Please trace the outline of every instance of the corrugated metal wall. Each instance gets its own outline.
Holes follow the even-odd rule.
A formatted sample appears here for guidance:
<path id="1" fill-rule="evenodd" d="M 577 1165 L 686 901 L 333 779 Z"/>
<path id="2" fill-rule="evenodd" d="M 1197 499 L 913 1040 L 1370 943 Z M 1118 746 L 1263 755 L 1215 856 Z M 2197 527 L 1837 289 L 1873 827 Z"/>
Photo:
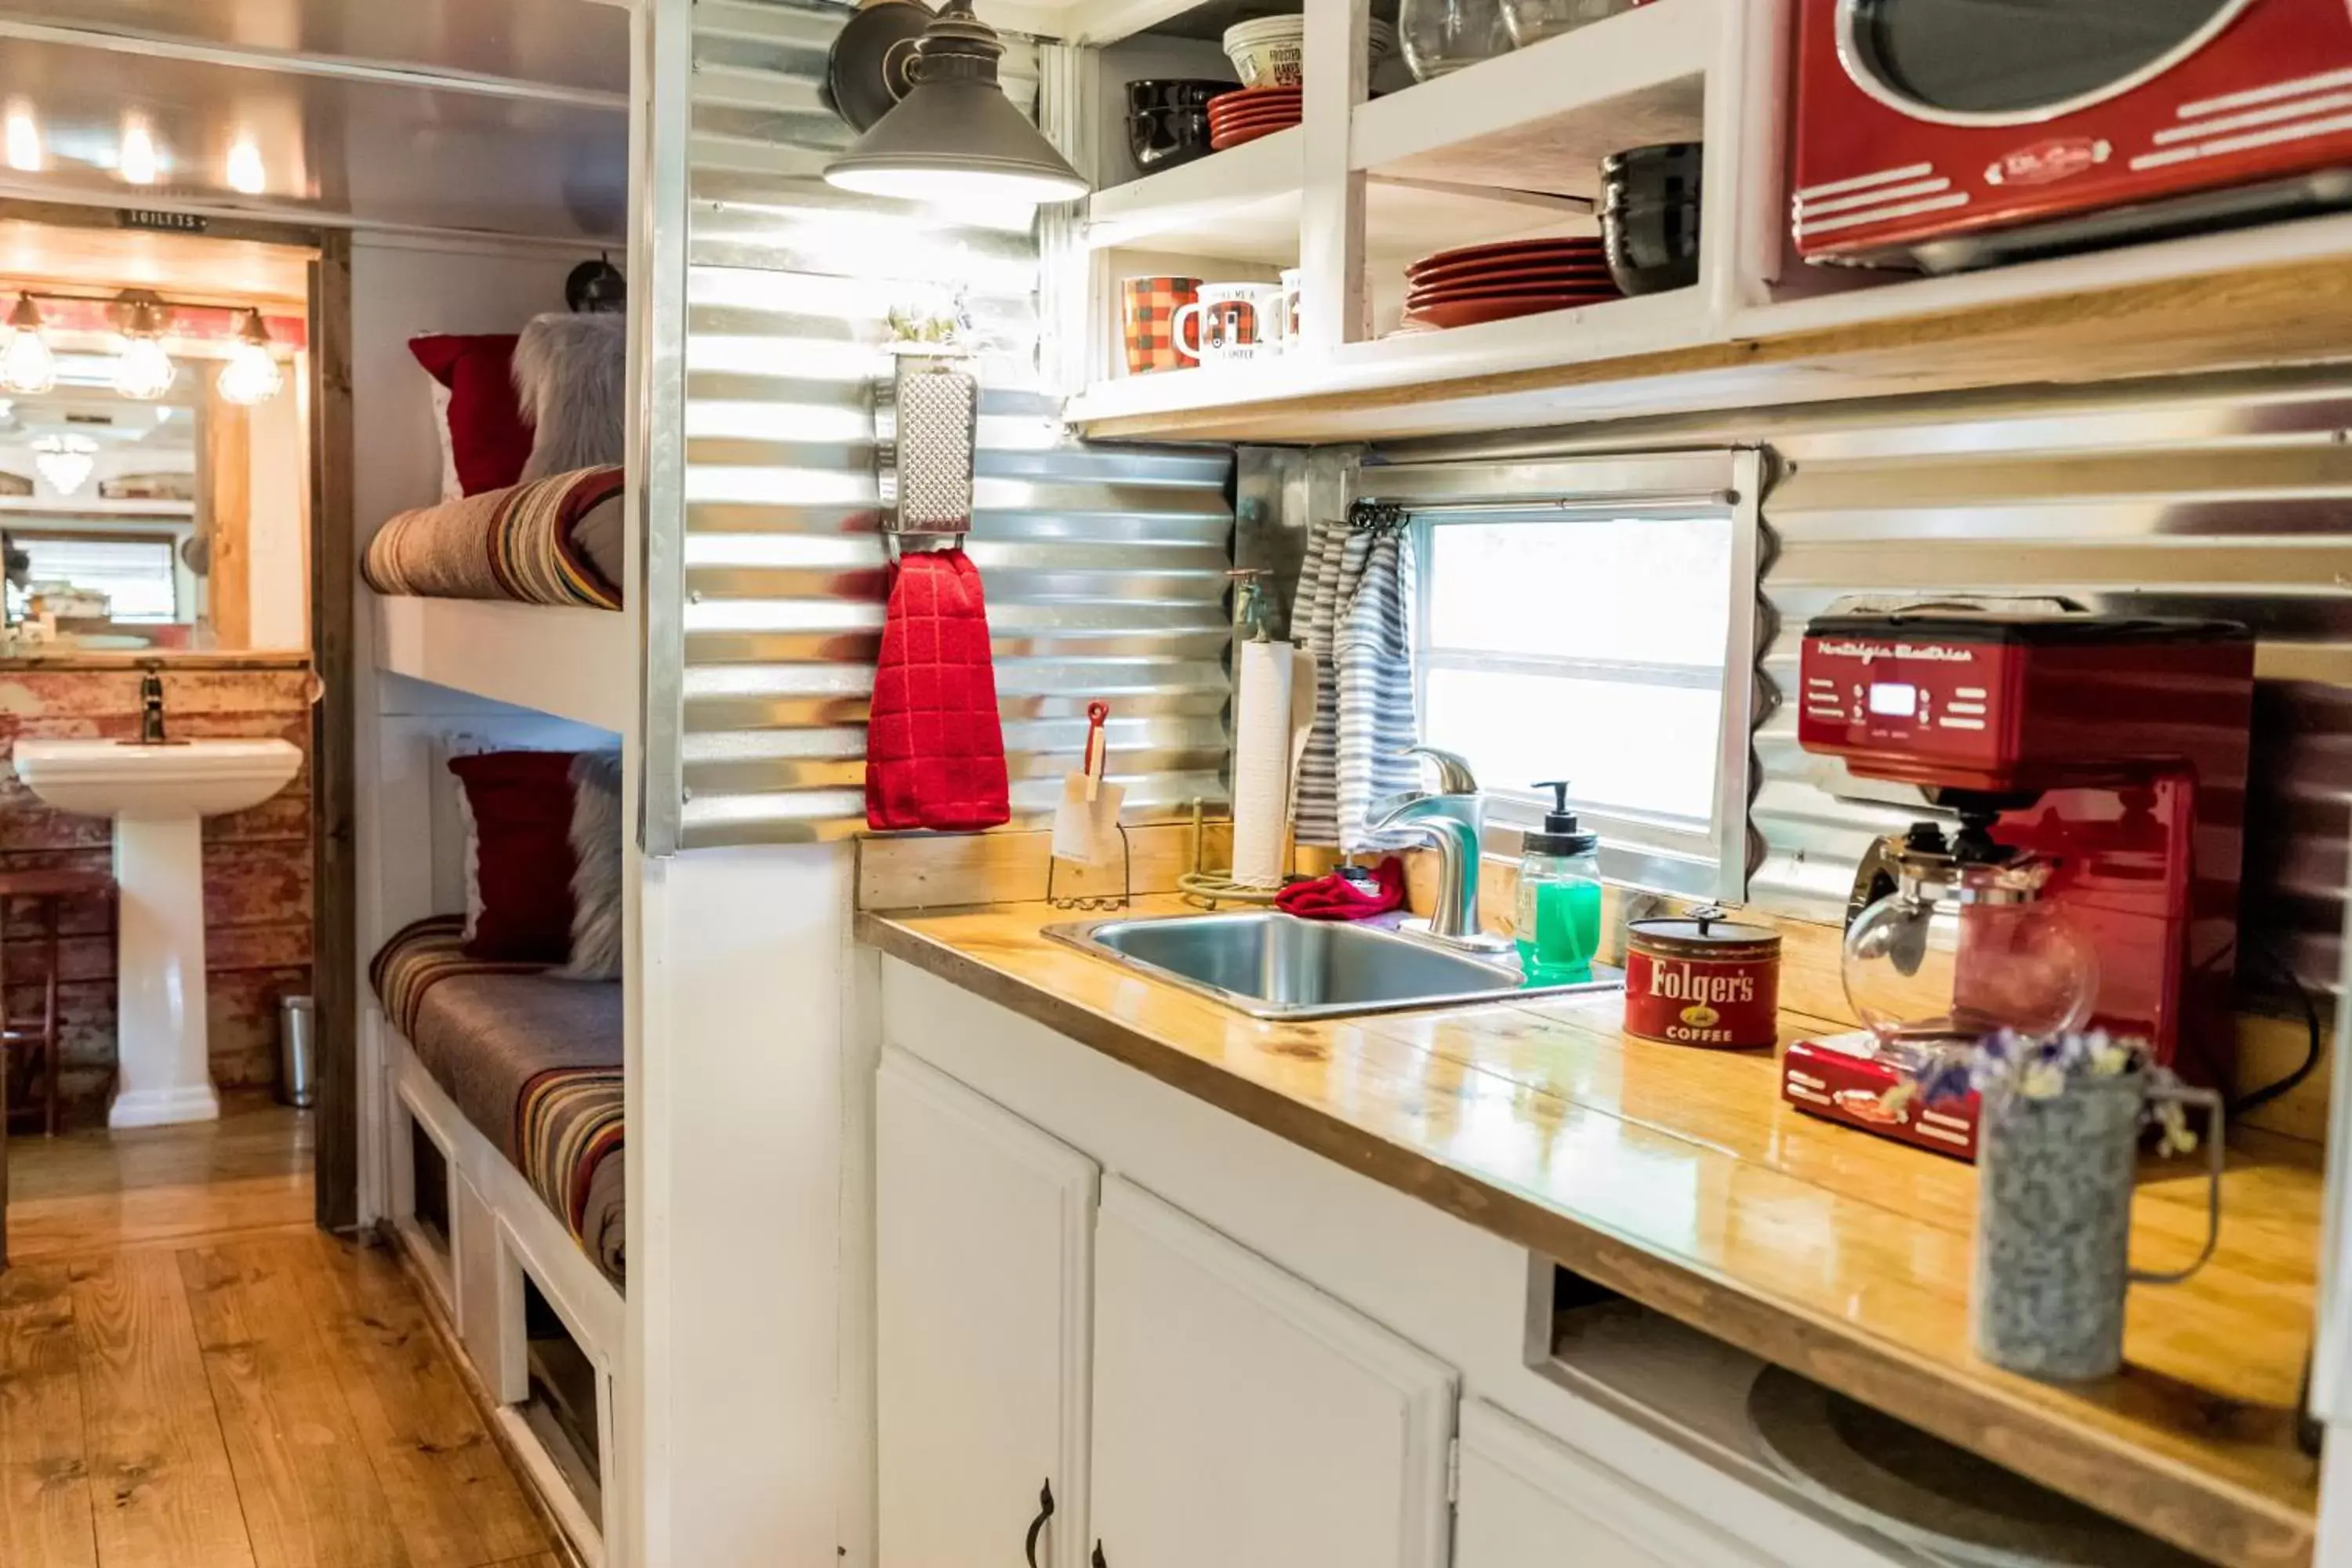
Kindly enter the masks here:
<path id="1" fill-rule="evenodd" d="M 683 804 L 677 847 L 837 837 L 863 830 L 864 728 L 885 592 L 869 384 L 888 370 L 883 320 L 892 305 L 960 288 L 988 342 L 972 554 L 986 582 L 1017 818 L 1046 813 L 1082 746 L 1088 699 L 1110 700 L 1113 769 L 1143 815 L 1224 800 L 1226 595 L 1233 520 L 1228 455 L 1072 446 L 1037 375 L 1037 247 L 1025 215 L 996 226 L 832 190 L 817 172 L 849 134 L 821 101 L 824 50 L 848 12 L 834 5 L 709 0 L 696 6 L 687 269 L 681 731 Z"/>
<path id="2" fill-rule="evenodd" d="M 2063 595 L 2105 611 L 2227 617 L 2252 626 L 2261 643 L 2244 905 L 2247 940 L 2281 956 L 2310 986 L 2335 989 L 2352 809 L 2352 382 L 2301 374 L 2120 386 L 2095 393 L 1952 398 L 1618 426 L 1611 431 L 1414 445 L 1413 457 L 1617 450 L 1728 440 L 1767 443 L 1778 468 L 1763 510 L 1772 549 L 1761 592 L 1778 624 L 1762 657 L 1771 698 L 1794 689 L 1803 623 L 1839 597 L 1852 594 Z M 1840 919 L 1856 858 L 1870 837 L 1899 827 L 1917 813 L 1916 792 L 1852 780 L 1841 765 L 1799 750 L 1793 705 L 1766 708 L 1755 745 L 1761 773 L 1752 817 L 1762 852 L 1750 896 L 1760 905 L 1811 919 Z"/>

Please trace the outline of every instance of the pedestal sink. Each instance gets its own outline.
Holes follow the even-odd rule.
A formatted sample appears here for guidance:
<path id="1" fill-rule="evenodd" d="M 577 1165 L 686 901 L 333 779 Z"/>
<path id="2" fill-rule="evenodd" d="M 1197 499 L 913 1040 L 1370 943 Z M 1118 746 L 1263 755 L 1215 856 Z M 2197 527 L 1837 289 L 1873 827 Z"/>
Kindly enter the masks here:
<path id="1" fill-rule="evenodd" d="M 284 740 L 204 740 L 152 744 L 96 740 L 24 740 L 14 748 L 16 773 L 34 794 L 56 810 L 113 819 L 114 872 L 119 885 L 118 1083 L 109 1119 L 116 1129 L 207 1120 L 219 1116 L 219 1103 L 209 1073 L 205 948 L 200 818 L 256 806 L 281 790 L 299 770 L 300 752 Z"/>

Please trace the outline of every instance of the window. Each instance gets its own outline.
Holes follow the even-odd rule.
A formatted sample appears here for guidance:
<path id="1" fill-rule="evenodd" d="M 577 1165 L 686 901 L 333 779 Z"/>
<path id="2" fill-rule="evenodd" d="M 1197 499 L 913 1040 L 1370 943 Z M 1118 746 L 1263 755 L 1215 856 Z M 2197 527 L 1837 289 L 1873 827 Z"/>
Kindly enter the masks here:
<path id="1" fill-rule="evenodd" d="M 1415 659 L 1423 736 L 1468 760 L 1488 798 L 1493 853 L 1516 850 L 1516 832 L 1539 825 L 1544 780 L 1569 780 L 1571 804 L 1601 838 L 1612 877 L 1690 896 L 1736 898 L 1743 894 L 1755 586 L 1754 510 L 1732 498 L 1754 492 L 1752 456 L 1706 452 L 1669 458 L 1512 465 L 1433 464 L 1410 479 L 1402 468 L 1365 472 L 1362 491 L 1408 507 L 1420 565 Z M 1559 488 L 1538 502 L 1525 487 L 1546 479 Z M 1507 481 L 1514 493 L 1481 496 Z"/>
<path id="2" fill-rule="evenodd" d="M 100 535 L 10 533 L 8 546 L 26 556 L 28 563 L 18 576 L 26 586 L 60 583 L 109 598 L 113 621 L 127 623 L 168 623 L 180 620 L 173 539 L 164 534 Z"/>

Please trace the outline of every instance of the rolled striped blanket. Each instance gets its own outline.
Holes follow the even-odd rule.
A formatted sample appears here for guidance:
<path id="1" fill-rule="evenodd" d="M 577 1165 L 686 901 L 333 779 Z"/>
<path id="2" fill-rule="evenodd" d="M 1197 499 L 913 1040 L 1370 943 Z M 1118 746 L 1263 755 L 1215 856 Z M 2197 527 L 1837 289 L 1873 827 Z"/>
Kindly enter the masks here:
<path id="1" fill-rule="evenodd" d="M 622 602 L 616 576 L 623 470 L 615 466 L 588 468 L 398 514 L 383 525 L 368 546 L 362 564 L 362 576 L 377 592 L 392 595 L 500 601 L 618 610 Z M 599 526 L 613 538 L 609 546 L 589 536 Z"/>

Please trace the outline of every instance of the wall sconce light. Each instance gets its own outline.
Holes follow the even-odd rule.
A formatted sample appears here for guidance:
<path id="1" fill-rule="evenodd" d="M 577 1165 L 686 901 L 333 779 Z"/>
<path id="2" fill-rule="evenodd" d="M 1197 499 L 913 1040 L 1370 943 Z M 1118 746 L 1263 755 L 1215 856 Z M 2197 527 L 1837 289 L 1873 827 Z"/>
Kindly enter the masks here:
<path id="1" fill-rule="evenodd" d="M 827 183 L 854 192 L 919 202 L 1011 201 L 1036 205 L 1086 195 L 1088 184 L 1007 98 L 999 84 L 998 62 L 1004 47 L 993 28 L 975 17 L 971 0 L 952 0 L 934 16 L 919 0 L 883 0 L 856 11 L 831 46 L 827 83 L 836 111 L 864 134 L 824 172 Z"/>
<path id="2" fill-rule="evenodd" d="M 216 380 L 220 395 L 230 403 L 248 407 L 275 398 L 284 385 L 284 375 L 271 347 L 271 338 L 259 310 L 249 310 L 239 340 Z"/>
<path id="3" fill-rule="evenodd" d="M 177 369 L 161 341 L 169 327 L 170 310 L 159 297 L 147 290 L 129 290 L 119 296 L 114 314 L 124 342 L 116 361 L 112 380 L 113 388 L 125 398 L 152 402 L 167 395 L 177 378 Z"/>
<path id="4" fill-rule="evenodd" d="M 22 294 L 7 319 L 4 344 L 0 344 L 0 386 L 16 395 L 33 395 L 47 392 L 55 386 L 58 375 L 55 359 L 44 334 L 40 311 L 29 294 Z"/>

